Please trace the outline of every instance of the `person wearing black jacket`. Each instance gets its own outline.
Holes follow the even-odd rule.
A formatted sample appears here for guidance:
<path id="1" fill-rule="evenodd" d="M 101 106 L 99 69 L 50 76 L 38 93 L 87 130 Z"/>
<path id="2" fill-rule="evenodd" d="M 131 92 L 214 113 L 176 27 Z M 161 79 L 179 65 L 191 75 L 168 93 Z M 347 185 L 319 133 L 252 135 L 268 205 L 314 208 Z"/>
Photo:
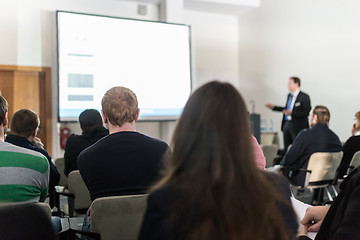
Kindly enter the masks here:
<path id="1" fill-rule="evenodd" d="M 341 191 L 334 201 L 329 209 L 325 206 L 317 206 L 308 208 L 301 222 L 304 225 L 298 235 L 297 240 L 306 240 L 311 239 L 306 236 L 307 231 L 318 232 L 314 240 L 356 240 L 360 239 L 360 168 L 358 167 L 350 173 L 346 179 L 341 183 L 340 188 Z M 311 224 L 314 220 L 315 224 Z"/>
<path id="2" fill-rule="evenodd" d="M 103 126 L 103 122 L 100 114 L 97 110 L 93 109 L 86 109 L 80 114 L 79 119 L 80 126 L 82 130 L 82 134 L 80 135 L 73 134 L 69 136 L 66 143 L 64 156 L 65 166 L 64 172 L 67 177 L 71 171 L 78 170 L 77 161 L 78 156 L 82 151 L 98 141 L 100 139 L 109 134 L 109 131 Z"/>
<path id="3" fill-rule="evenodd" d="M 338 137 L 328 126 L 330 119 L 330 113 L 327 107 L 319 105 L 313 109 L 310 119 L 311 127 L 310 129 L 306 129 L 299 133 L 290 149 L 286 154 L 280 164 L 286 169 L 285 174 L 295 186 L 304 186 L 306 171 L 297 171 L 297 169 L 306 169 L 311 155 L 316 152 L 340 152 L 342 149 L 341 143 Z"/>
<path id="4" fill-rule="evenodd" d="M 281 126 L 281 130 L 283 131 L 284 144 L 285 152 L 287 151 L 289 145 L 292 144 L 297 135 L 300 131 L 304 129 L 309 128 L 308 119 L 309 113 L 311 109 L 311 104 L 309 95 L 301 91 L 300 90 L 301 80 L 297 77 L 292 77 L 289 79 L 288 86 L 290 92 L 287 96 L 285 107 L 280 106 L 276 106 L 272 104 L 265 104 L 268 108 L 274 111 L 278 111 L 283 112 L 283 117 Z"/>
<path id="5" fill-rule="evenodd" d="M 343 153 L 344 153 L 339 167 L 337 171 L 337 177 L 341 179 L 343 179 L 346 174 L 347 174 L 350 163 L 354 155 L 357 151 L 360 151 L 360 111 L 355 114 L 356 120 L 357 121 L 353 124 L 352 131 L 352 136 L 347 140 L 343 146 Z"/>

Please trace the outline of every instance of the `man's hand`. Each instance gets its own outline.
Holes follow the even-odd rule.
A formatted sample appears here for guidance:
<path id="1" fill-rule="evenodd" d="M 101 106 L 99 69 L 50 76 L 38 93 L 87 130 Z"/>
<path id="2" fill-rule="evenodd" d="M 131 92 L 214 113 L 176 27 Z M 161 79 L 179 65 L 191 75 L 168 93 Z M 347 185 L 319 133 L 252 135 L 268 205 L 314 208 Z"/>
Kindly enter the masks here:
<path id="1" fill-rule="evenodd" d="M 300 229 L 297 235 L 297 237 L 304 236 L 306 236 L 308 232 L 308 227 L 301 224 Z"/>
<path id="2" fill-rule="evenodd" d="M 323 220 L 325 217 L 328 211 L 328 208 L 325 206 L 313 206 L 315 207 L 311 207 L 307 208 L 304 218 L 301 220 L 301 224 L 307 227 L 307 230 L 310 232 L 316 232 L 319 230 Z"/>
<path id="3" fill-rule="evenodd" d="M 292 113 L 292 111 L 288 110 L 283 110 L 283 113 L 286 115 L 291 115 Z"/>
<path id="4" fill-rule="evenodd" d="M 266 107 L 272 110 L 274 109 L 274 105 L 270 103 L 269 103 L 265 105 L 267 106 Z"/>
<path id="5" fill-rule="evenodd" d="M 39 147 L 43 148 L 44 144 L 42 143 L 40 138 L 36 137 L 35 137 L 33 141 L 33 142 L 36 147 Z"/>

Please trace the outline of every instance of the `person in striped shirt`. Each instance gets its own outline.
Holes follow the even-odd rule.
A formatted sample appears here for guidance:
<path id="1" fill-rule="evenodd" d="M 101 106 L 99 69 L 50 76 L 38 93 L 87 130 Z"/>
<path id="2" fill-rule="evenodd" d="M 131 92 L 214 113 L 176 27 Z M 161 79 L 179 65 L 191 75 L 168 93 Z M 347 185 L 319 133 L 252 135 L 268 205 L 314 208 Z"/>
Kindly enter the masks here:
<path id="1" fill-rule="evenodd" d="M 49 182 L 49 164 L 47 159 L 45 156 L 38 152 L 13 145 L 4 141 L 8 122 L 7 101 L 0 95 L 0 202 L 15 202 L 20 203 L 44 201 L 47 195 Z"/>

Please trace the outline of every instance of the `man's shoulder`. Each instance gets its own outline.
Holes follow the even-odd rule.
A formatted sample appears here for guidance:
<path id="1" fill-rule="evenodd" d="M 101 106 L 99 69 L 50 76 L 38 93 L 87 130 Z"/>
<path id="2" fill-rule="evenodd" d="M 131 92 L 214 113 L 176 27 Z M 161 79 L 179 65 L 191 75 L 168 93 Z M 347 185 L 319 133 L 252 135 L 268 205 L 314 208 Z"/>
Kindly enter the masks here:
<path id="1" fill-rule="evenodd" d="M 29 155 L 34 157 L 43 158 L 44 158 L 44 155 L 37 151 L 23 147 L 18 146 L 11 143 L 5 142 L 0 142 L 0 152 L 18 153 L 23 154 Z"/>
<path id="2" fill-rule="evenodd" d="M 42 154 L 39 152 L 29 149 L 17 146 L 13 144 L 5 142 L 0 142 L 0 155 L 2 155 L 1 159 L 4 161 L 11 161 L 15 164 L 21 165 L 24 164 L 31 166 L 30 168 L 37 168 L 38 171 L 44 172 L 48 169 L 49 165 L 47 158 Z M 15 162 L 14 160 L 16 160 L 16 164 Z"/>
<path id="3" fill-rule="evenodd" d="M 151 137 L 147 135 L 140 133 L 138 133 L 139 138 L 143 139 L 143 141 L 146 141 L 150 143 L 167 146 L 167 143 L 162 140 L 161 140 L 157 138 Z"/>
<path id="4" fill-rule="evenodd" d="M 299 95 L 305 96 L 309 97 L 309 95 L 301 90 L 299 93 Z"/>

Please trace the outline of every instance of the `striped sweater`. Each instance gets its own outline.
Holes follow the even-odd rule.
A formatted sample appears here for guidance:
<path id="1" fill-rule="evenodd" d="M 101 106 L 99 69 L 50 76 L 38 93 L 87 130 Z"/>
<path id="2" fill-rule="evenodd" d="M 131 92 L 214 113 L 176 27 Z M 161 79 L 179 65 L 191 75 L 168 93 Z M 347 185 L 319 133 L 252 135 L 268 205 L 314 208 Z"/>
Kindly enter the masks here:
<path id="1" fill-rule="evenodd" d="M 0 202 L 16 202 L 20 203 L 31 202 L 44 201 L 47 195 L 49 180 L 49 164 L 47 158 L 40 153 L 4 142 L 0 142 Z"/>

